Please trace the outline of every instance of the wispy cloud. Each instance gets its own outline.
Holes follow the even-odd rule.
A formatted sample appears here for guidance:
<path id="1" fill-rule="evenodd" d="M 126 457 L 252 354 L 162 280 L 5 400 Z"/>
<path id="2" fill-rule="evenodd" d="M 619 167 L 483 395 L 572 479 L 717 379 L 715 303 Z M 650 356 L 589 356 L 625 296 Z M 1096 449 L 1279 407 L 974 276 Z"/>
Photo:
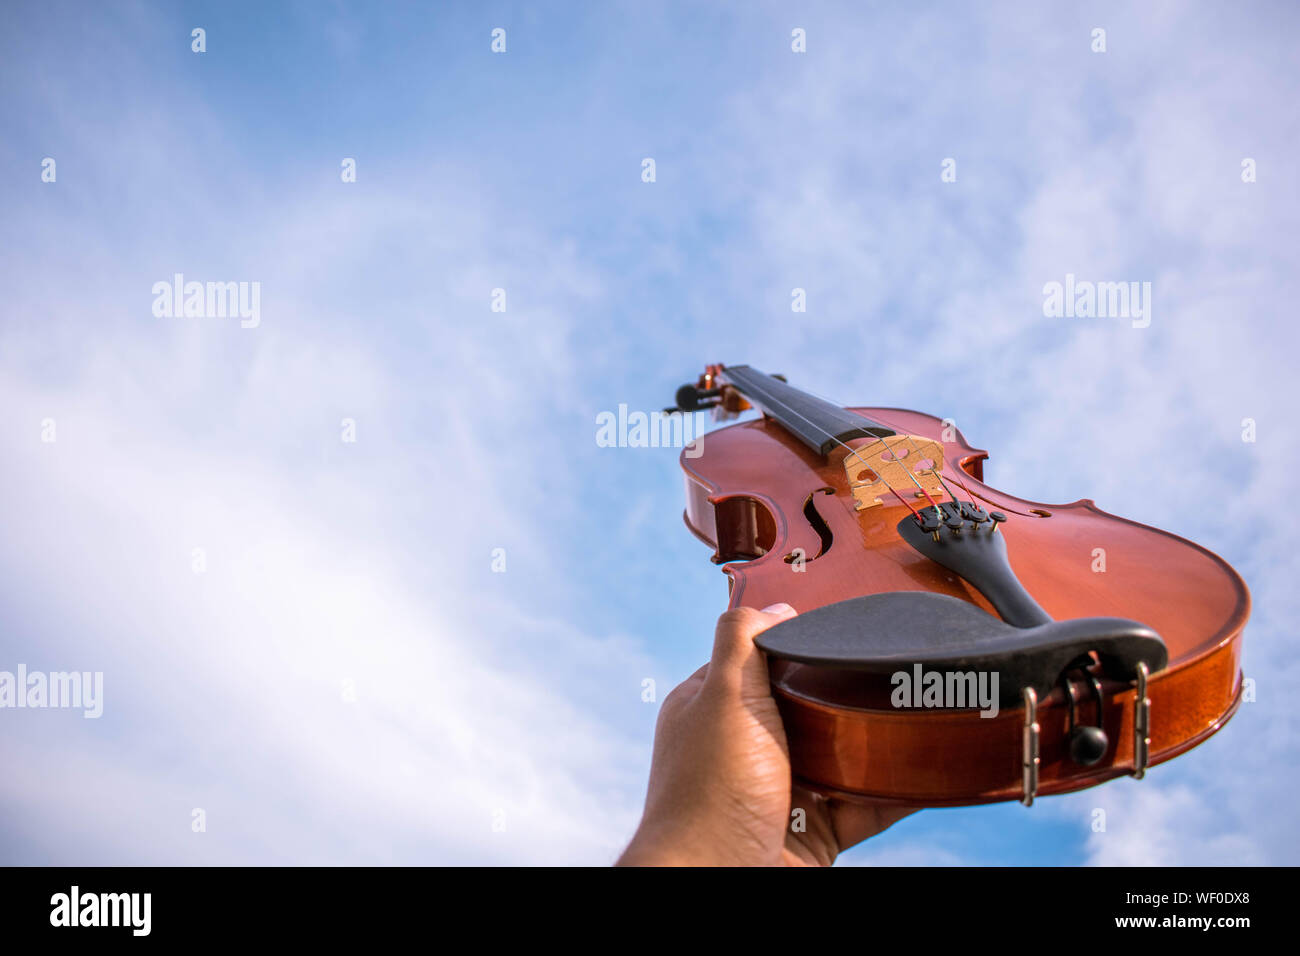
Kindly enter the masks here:
<path id="1" fill-rule="evenodd" d="M 955 417 L 972 440 L 991 449 L 990 479 L 1016 494 L 1053 500 L 1081 498 L 1207 543 L 1242 569 L 1257 599 L 1245 660 L 1260 693 L 1219 737 L 1136 785 L 1123 782 L 1015 815 L 989 809 L 923 814 L 849 857 L 856 862 L 1295 861 L 1300 829 L 1275 809 L 1289 799 L 1296 744 L 1285 690 L 1300 673 L 1286 643 L 1297 567 L 1277 513 L 1295 459 L 1292 303 L 1297 206 L 1286 168 L 1297 142 L 1285 4 L 1245 19 L 1207 7 L 871 11 L 835 6 L 703 14 L 686 6 L 552 23 L 519 13 L 508 57 L 491 60 L 485 26 L 469 13 L 419 13 L 423 40 L 395 13 L 304 17 L 289 37 L 250 6 L 216 14 L 208 60 L 188 53 L 187 26 L 152 5 L 77 17 L 87 41 L 70 57 L 58 21 L 34 5 L 12 13 L 3 41 L 4 308 L 0 337 L 3 652 L 35 666 L 104 669 L 107 701 L 101 722 L 42 712 L 5 716 L 4 753 L 19 770 L 0 782 L 0 852 L 17 862 L 607 861 L 635 823 L 654 712 L 639 696 L 643 677 L 666 687 L 700 661 L 726 589 L 680 525 L 680 482 L 672 455 L 595 448 L 594 412 L 624 403 L 655 409 L 704 361 L 748 361 L 847 402 L 908 405 Z M 1153 282 L 1157 313 L 1150 329 L 1043 317 L 1041 286 L 1067 274 Z M 152 317 L 149 288 L 172 275 L 262 282 L 262 326 Z M 1090 837 L 1089 812 L 1110 806 L 1108 835 Z M 359 153 L 359 182 L 339 183 L 339 160 Z M 59 157 L 58 185 L 38 182 L 41 156 Z M 809 53 L 789 53 L 791 26 L 808 29 Z M 1106 26 L 1111 50 L 1091 54 L 1088 33 Z M 659 182 L 638 181 L 645 155 L 659 158 Z M 1259 160 L 1259 182 L 1240 182 L 1241 157 Z M 1239 441 L 1243 417 L 1259 420 L 1259 442 Z M 809 312 L 790 313 L 793 286 L 807 289 Z M 193 807 L 209 810 L 208 832 L 190 832 Z M 957 159 L 958 182 L 939 183 L 943 158 Z M 508 572 L 490 571 L 494 547 L 506 548 Z M 357 443 L 340 441 L 341 419 L 356 421 Z M 507 292 L 508 312 L 489 311 L 495 287 Z M 57 421 L 58 442 L 40 442 L 45 418 Z M 193 548 L 205 549 L 207 572 L 192 573 Z"/>

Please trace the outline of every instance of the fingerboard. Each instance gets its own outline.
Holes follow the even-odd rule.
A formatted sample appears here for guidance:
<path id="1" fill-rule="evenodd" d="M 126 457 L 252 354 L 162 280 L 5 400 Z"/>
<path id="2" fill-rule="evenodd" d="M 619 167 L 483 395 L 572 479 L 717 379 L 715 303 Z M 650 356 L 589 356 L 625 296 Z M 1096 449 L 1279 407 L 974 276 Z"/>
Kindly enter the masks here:
<path id="1" fill-rule="evenodd" d="M 869 419 L 802 391 L 774 377 L 745 365 L 723 367 L 722 378 L 736 388 L 744 397 L 809 447 L 824 456 L 834 448 L 853 439 L 892 436 L 895 432 Z"/>

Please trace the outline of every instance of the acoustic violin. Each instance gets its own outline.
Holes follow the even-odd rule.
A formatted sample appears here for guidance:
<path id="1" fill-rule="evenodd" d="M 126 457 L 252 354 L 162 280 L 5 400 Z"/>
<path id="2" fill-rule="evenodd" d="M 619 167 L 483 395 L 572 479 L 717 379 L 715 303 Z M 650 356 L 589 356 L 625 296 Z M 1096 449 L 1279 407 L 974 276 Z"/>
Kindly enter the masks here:
<path id="1" fill-rule="evenodd" d="M 905 409 L 839 406 L 748 366 L 709 365 L 698 381 L 679 388 L 672 412 L 710 409 L 724 419 L 754 407 L 762 416 L 714 430 L 683 451 L 687 527 L 710 547 L 730 582 L 730 607 L 789 603 L 800 613 L 758 636 L 788 738 L 793 773 L 805 786 L 837 798 L 918 806 L 945 806 L 1016 800 L 1083 789 L 1125 774 L 1141 778 L 1149 767 L 1180 755 L 1219 730 L 1241 703 L 1241 641 L 1251 602 L 1244 582 L 1223 559 L 1179 536 L 1105 513 L 1090 500 L 1050 506 L 1014 497 L 984 483 L 986 452 L 970 445 L 952 422 Z"/>

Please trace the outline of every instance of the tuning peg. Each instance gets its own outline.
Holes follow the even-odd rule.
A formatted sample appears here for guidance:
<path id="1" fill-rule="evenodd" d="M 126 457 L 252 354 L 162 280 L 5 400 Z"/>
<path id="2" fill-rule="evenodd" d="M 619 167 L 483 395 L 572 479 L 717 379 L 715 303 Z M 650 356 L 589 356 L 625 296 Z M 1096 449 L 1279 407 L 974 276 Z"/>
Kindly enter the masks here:
<path id="1" fill-rule="evenodd" d="M 675 398 L 676 406 L 671 411 L 678 411 L 691 412 L 711 408 L 717 405 L 721 394 L 721 388 L 709 389 L 701 389 L 694 385 L 684 384 L 676 391 Z M 702 401 L 702 399 L 713 399 L 713 401 Z"/>

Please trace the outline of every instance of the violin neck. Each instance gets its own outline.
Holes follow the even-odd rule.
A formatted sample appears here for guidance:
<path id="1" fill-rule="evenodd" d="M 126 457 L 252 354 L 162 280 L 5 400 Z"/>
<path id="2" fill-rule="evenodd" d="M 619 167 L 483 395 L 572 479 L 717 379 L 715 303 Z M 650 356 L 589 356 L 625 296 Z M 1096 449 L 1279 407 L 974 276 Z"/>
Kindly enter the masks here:
<path id="1" fill-rule="evenodd" d="M 895 435 L 894 431 L 866 418 L 796 388 L 777 378 L 745 365 L 724 367 L 721 377 L 738 390 L 752 405 L 756 406 L 811 449 L 824 456 L 836 447 L 858 438 L 879 438 Z"/>

